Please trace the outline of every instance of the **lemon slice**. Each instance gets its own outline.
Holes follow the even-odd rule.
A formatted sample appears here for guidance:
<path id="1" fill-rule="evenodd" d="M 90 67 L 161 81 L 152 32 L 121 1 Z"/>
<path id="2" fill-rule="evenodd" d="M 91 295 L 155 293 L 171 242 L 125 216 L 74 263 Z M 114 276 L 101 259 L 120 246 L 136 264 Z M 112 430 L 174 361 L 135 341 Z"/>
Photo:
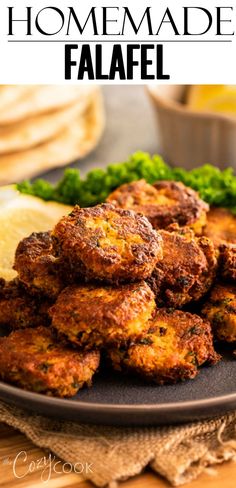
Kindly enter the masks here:
<path id="1" fill-rule="evenodd" d="M 37 232 L 50 230 L 62 216 L 70 212 L 72 207 L 54 202 L 46 202 L 38 198 L 31 196 L 22 194 L 18 192 L 15 186 L 6 186 L 0 188 L 0 277 L 10 281 L 16 276 L 16 272 L 12 269 L 16 247 L 21 239 L 29 235 L 33 232 Z"/>
<path id="2" fill-rule="evenodd" d="M 236 114 L 236 86 L 232 85 L 194 85 L 189 88 L 187 99 L 187 104 L 189 108 L 196 110 L 210 111 L 224 113 Z"/>

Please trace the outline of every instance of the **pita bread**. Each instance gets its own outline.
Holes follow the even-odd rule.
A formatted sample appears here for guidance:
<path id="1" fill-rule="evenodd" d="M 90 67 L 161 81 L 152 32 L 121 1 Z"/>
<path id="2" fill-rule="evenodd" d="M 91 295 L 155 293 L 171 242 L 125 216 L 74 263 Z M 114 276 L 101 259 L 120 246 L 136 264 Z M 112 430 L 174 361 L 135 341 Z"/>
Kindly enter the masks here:
<path id="1" fill-rule="evenodd" d="M 28 89 L 18 101 L 7 105 L 5 108 L 1 109 L 1 97 L 0 100 L 0 125 L 5 125 L 19 122 L 26 118 L 33 117 L 37 115 L 59 109 L 73 103 L 76 99 L 78 101 L 89 96 L 89 95 L 94 89 L 94 85 L 81 85 L 83 86 L 65 85 L 28 85 Z"/>
<path id="2" fill-rule="evenodd" d="M 9 125 L 4 127 L 0 127 L 0 155 L 2 154 L 25 150 L 42 143 L 54 137 L 71 123 L 71 121 L 81 114 L 82 115 L 90 103 L 93 92 L 91 91 L 87 96 L 80 99 L 74 103 L 59 110 L 51 112 L 24 120 L 20 123 Z"/>
<path id="3" fill-rule="evenodd" d="M 28 85 L 0 85 L 0 104 L 1 110 L 2 110 L 7 108 L 9 104 L 17 103 L 18 99 L 19 99 L 27 93 L 30 89 Z"/>
<path id="4" fill-rule="evenodd" d="M 29 150 L 3 156 L 0 157 L 0 184 L 6 184 L 16 182 L 25 178 L 29 178 L 56 167 L 62 166 L 85 156 L 88 152 L 92 150 L 97 143 L 102 133 L 104 126 L 104 113 L 102 95 L 98 88 L 92 98 L 90 104 L 85 112 L 84 117 L 78 116 L 72 121 L 70 127 L 62 132 L 53 139 L 46 143 L 38 146 Z"/>

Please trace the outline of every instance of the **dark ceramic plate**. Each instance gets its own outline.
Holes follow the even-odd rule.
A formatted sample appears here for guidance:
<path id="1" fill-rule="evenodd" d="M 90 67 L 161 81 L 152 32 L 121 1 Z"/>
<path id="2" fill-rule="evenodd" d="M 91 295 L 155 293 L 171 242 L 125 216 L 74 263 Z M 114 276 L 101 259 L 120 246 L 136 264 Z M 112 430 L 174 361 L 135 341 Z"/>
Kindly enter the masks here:
<path id="1" fill-rule="evenodd" d="M 236 362 L 231 353 L 226 351 L 223 360 L 215 366 L 203 368 L 197 378 L 176 385 L 166 386 L 158 386 L 148 385 L 136 378 L 102 371 L 94 379 L 93 388 L 83 388 L 75 398 L 67 400 L 49 397 L 39 394 L 24 391 L 19 388 L 0 382 L 0 399 L 45 415 L 84 422 L 115 425 L 147 425 L 170 424 L 192 421 L 221 414 L 236 408 Z"/>

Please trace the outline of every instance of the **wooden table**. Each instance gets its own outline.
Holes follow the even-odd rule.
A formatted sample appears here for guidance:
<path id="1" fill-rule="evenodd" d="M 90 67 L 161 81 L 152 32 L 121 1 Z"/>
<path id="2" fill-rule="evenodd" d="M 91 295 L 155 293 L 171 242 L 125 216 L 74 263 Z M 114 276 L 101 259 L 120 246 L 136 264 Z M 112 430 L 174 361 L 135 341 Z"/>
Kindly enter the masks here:
<path id="1" fill-rule="evenodd" d="M 35 469 L 35 463 L 45 456 L 45 452 L 39 448 L 35 447 L 24 435 L 7 426 L 0 424 L 0 484 L 1 488 L 43 488 L 46 486 L 48 488 L 92 488 L 93 486 L 90 482 L 84 481 L 78 474 L 57 474 L 52 471 L 49 481 L 45 482 L 41 480 L 42 469 Z M 231 462 L 227 462 L 222 465 L 216 467 L 214 475 L 203 474 L 196 481 L 184 485 L 185 488 L 235 488 L 236 484 L 236 463 Z M 142 474 L 125 482 L 120 483 L 120 488 L 167 488 L 171 486 L 167 482 L 157 475 L 148 470 Z M 18 478 L 14 476 L 13 466 L 13 462 L 17 454 L 24 450 L 27 454 L 27 467 L 33 460 L 32 469 L 32 473 L 25 475 L 25 465 L 18 464 L 17 471 Z"/>

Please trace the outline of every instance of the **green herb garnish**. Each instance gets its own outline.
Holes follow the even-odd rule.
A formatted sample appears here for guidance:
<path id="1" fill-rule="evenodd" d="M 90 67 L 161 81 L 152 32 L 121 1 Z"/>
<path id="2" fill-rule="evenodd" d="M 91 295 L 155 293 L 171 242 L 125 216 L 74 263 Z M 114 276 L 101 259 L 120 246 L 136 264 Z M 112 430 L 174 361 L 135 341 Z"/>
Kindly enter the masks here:
<path id="1" fill-rule="evenodd" d="M 172 168 L 164 162 L 160 155 L 150 156 L 148 153 L 138 152 L 132 155 L 126 162 L 115 164 L 110 164 L 105 170 L 101 169 L 95 169 L 89 172 L 85 179 L 81 179 L 79 170 L 70 168 L 65 170 L 63 178 L 55 186 L 42 179 L 38 179 L 32 182 L 26 181 L 18 184 L 17 187 L 20 192 L 40 197 L 45 200 L 52 200 L 73 205 L 78 204 L 83 207 L 90 206 L 103 202 L 109 194 L 109 193 L 122 184 L 143 178 L 151 184 L 159 180 L 171 180 L 180 181 L 198 191 L 202 199 L 212 205 L 228 207 L 236 215 L 236 177 L 231 167 L 223 171 L 211 165 L 205 165 L 189 171 L 182 168 Z"/>

